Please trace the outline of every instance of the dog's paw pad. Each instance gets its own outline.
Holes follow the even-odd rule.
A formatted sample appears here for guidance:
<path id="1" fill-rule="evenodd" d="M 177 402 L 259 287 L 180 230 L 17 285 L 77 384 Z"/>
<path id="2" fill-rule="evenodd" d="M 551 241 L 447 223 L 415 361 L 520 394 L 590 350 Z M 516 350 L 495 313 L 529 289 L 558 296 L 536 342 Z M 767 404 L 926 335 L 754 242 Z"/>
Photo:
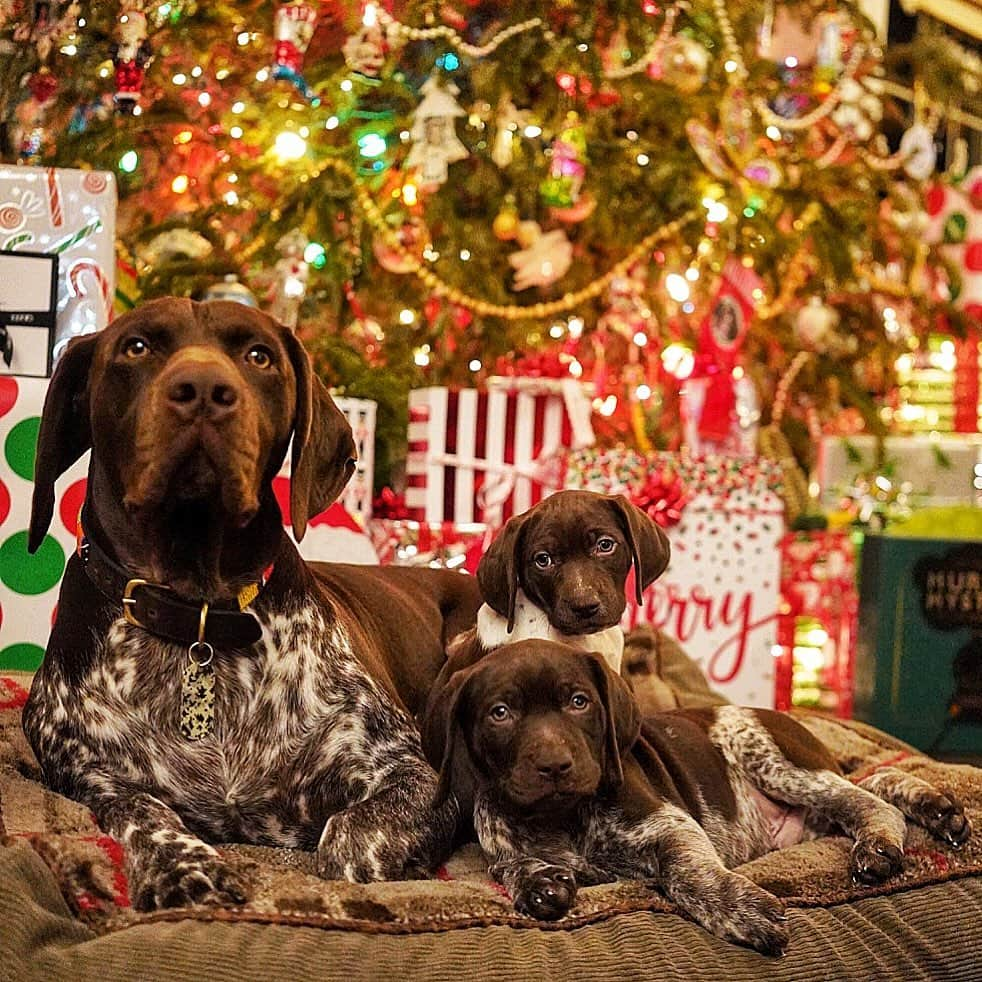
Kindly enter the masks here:
<path id="1" fill-rule="evenodd" d="M 962 804 L 951 794 L 940 792 L 932 792 L 917 803 L 917 819 L 933 836 L 946 842 L 954 848 L 958 848 L 965 844 L 972 832 L 971 824 L 965 814 Z"/>
<path id="2" fill-rule="evenodd" d="M 514 896 L 515 909 L 519 912 L 540 920 L 555 920 L 564 916 L 572 906 L 576 896 L 577 886 L 575 878 L 571 872 L 558 867 L 549 867 L 526 877 L 516 886 Z"/>
<path id="3" fill-rule="evenodd" d="M 858 840 L 853 847 L 850 864 L 853 880 L 864 885 L 875 885 L 901 872 L 903 861 L 903 853 L 901 848 L 885 839 L 877 836 Z"/>

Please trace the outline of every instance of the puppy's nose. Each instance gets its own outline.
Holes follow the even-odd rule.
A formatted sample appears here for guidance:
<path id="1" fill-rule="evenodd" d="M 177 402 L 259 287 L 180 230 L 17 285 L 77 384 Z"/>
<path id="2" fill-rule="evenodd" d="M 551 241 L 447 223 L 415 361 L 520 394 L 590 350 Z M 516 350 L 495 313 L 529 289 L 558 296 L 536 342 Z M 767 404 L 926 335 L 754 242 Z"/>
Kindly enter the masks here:
<path id="1" fill-rule="evenodd" d="M 572 755 L 564 748 L 557 748 L 548 755 L 540 755 L 536 762 L 536 769 L 540 776 L 547 779 L 556 780 L 564 776 L 571 770 L 573 763 Z"/>
<path id="2" fill-rule="evenodd" d="M 166 392 L 168 406 L 182 419 L 188 420 L 203 414 L 213 421 L 219 421 L 234 412 L 239 399 L 239 394 L 233 378 L 221 366 L 202 363 L 191 363 L 180 368 L 169 381 Z"/>
<path id="3" fill-rule="evenodd" d="M 596 600 L 582 600 L 584 601 L 572 602 L 571 607 L 575 615 L 581 619 L 588 620 L 592 618 L 598 614 L 601 608 L 600 602 Z"/>

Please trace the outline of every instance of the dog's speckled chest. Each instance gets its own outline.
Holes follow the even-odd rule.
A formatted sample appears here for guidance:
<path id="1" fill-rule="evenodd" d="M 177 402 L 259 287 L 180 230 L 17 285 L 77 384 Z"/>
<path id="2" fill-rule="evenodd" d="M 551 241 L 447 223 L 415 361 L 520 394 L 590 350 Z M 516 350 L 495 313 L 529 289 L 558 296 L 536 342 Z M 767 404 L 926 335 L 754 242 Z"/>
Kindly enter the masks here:
<path id="1" fill-rule="evenodd" d="M 75 787 L 97 786 L 102 771 L 146 789 L 179 812 L 191 828 L 213 837 L 295 846 L 313 846 L 327 815 L 369 792 L 378 771 L 378 756 L 392 740 L 415 739 L 409 721 L 389 705 L 381 690 L 355 659 L 345 630 L 308 603 L 287 611 L 260 613 L 264 637 L 250 652 L 214 652 L 214 720 L 210 733 L 191 741 L 181 732 L 182 678 L 188 657 L 185 649 L 150 635 L 119 617 L 96 648 L 90 667 L 77 686 L 66 685 L 57 665 L 45 665 L 39 673 L 32 702 L 43 710 L 30 714 L 32 739 L 45 747 L 45 758 L 58 757 L 60 773 L 67 771 Z"/>

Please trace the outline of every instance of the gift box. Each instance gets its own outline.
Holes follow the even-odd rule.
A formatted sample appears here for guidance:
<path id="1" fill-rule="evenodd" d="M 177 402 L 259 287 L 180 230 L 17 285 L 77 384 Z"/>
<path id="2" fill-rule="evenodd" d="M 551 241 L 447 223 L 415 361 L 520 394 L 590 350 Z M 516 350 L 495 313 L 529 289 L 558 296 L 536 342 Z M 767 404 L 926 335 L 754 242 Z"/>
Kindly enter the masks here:
<path id="1" fill-rule="evenodd" d="M 642 454 L 626 449 L 583 451 L 569 455 L 566 487 L 625 495 L 663 527 L 671 543 L 671 562 L 665 573 L 644 592 L 641 605 L 634 603 L 632 586 L 623 624 L 628 629 L 640 622 L 653 624 L 674 638 L 702 669 L 713 688 L 736 704 L 772 707 L 778 702 L 774 657 L 780 596 L 780 541 L 785 532 L 780 469 L 770 461 L 719 456 L 698 458 L 687 454 L 658 453 Z"/>
<path id="2" fill-rule="evenodd" d="M 116 187 L 114 176 L 108 172 L 20 166 L 0 166 L 0 251 L 16 253 L 39 253 L 56 256 L 58 265 L 55 332 L 51 345 L 54 362 L 70 338 L 102 329 L 111 319 L 114 299 Z M 0 373 L 19 374 L 26 367 L 12 362 L 7 368 L 0 361 Z M 29 374 L 51 374 L 49 365 L 46 371 Z M 13 355 L 17 358 L 17 339 Z"/>
<path id="3" fill-rule="evenodd" d="M 953 536 L 961 515 L 949 530 L 942 509 L 932 509 L 930 535 L 888 534 L 866 536 L 861 558 L 859 627 L 855 675 L 855 716 L 933 754 L 979 754 L 982 750 L 982 537 L 969 529 L 970 539 Z"/>
<path id="4" fill-rule="evenodd" d="M 513 515 L 521 513 L 561 486 L 565 451 L 593 444 L 589 398 L 576 380 L 502 378 L 489 383 L 488 391 L 458 390 L 435 386 L 410 392 L 406 500 L 413 520 L 435 523 L 449 521 L 459 525 L 480 522 L 496 527 Z"/>
<path id="5" fill-rule="evenodd" d="M 75 547 L 76 522 L 85 494 L 89 454 L 73 465 L 56 483 L 55 510 L 51 528 L 34 556 L 26 552 L 37 438 L 48 379 L 3 376 L 0 385 L 0 521 L 0 668 L 34 670 L 40 664 L 57 603 L 59 584 L 69 555 Z M 358 484 L 337 503 L 311 520 L 299 551 L 306 559 L 374 564 L 379 561 L 364 526 L 372 496 Z M 372 475 L 374 403 L 340 398 L 335 400 L 351 422 L 358 441 L 362 482 L 370 492 Z M 289 519 L 289 470 L 285 464 L 273 487 L 287 523 Z"/>
<path id="6" fill-rule="evenodd" d="M 781 540 L 781 605 L 778 626 L 778 647 L 775 651 L 778 683 L 776 708 L 784 710 L 797 705 L 829 711 L 841 718 L 852 718 L 853 682 L 859 597 L 857 582 L 858 549 L 851 532 L 839 530 L 788 532 Z"/>

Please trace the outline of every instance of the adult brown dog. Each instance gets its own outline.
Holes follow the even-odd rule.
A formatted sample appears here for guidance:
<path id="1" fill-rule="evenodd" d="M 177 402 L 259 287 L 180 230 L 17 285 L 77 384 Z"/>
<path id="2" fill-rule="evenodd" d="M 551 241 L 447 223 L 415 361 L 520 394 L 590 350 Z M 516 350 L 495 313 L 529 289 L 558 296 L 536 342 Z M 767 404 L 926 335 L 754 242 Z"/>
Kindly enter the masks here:
<path id="1" fill-rule="evenodd" d="M 291 517 L 295 535 L 340 492 L 354 468 L 351 429 L 311 370 L 310 360 L 293 334 L 259 312 L 231 302 L 203 303 L 166 298 L 124 315 L 103 332 L 71 343 L 52 380 L 40 429 L 30 543 L 36 549 L 52 518 L 54 480 L 87 449 L 92 450 L 80 548 L 68 563 L 48 649 L 24 711 L 24 727 L 50 785 L 90 806 L 105 829 L 126 845 L 133 894 L 140 908 L 242 901 L 247 887 L 209 843 L 233 840 L 317 850 L 322 875 L 360 880 L 414 876 L 440 860 L 451 843 L 455 808 L 431 808 L 437 778 L 424 759 L 412 720 L 441 664 L 448 626 L 472 622 L 479 598 L 467 577 L 443 571 L 384 570 L 342 565 L 308 568 L 285 533 L 271 485 L 292 439 Z"/>
<path id="2" fill-rule="evenodd" d="M 578 887 L 618 878 L 653 879 L 679 908 L 712 933 L 771 954 L 781 952 L 789 941 L 782 902 L 731 868 L 835 825 L 854 838 L 850 869 L 856 879 L 873 884 L 900 871 L 907 817 L 956 847 L 964 843 L 972 831 L 960 805 L 925 782 L 893 768 L 881 768 L 855 786 L 842 776 L 827 749 L 794 720 L 777 712 L 725 706 L 669 712 L 641 720 L 626 683 L 597 656 L 541 639 L 505 645 L 454 677 L 423 723 L 424 747 L 432 763 L 440 768 L 440 798 L 455 795 L 473 820 L 479 842 L 491 862 L 491 874 L 509 890 L 519 911 L 541 919 L 558 919 L 571 908 Z"/>
<path id="3" fill-rule="evenodd" d="M 619 624 L 627 603 L 625 589 L 629 572 L 634 569 L 635 594 L 640 605 L 643 590 L 666 570 L 671 545 L 660 527 L 624 497 L 570 489 L 550 496 L 528 511 L 509 520 L 481 559 L 476 576 L 485 602 L 478 612 L 476 628 L 461 635 L 448 648 L 447 659 L 429 698 L 437 701 L 453 673 L 474 664 L 487 652 L 507 643 L 533 638 L 550 639 L 600 654 L 615 672 L 620 672 L 625 638 Z"/>

